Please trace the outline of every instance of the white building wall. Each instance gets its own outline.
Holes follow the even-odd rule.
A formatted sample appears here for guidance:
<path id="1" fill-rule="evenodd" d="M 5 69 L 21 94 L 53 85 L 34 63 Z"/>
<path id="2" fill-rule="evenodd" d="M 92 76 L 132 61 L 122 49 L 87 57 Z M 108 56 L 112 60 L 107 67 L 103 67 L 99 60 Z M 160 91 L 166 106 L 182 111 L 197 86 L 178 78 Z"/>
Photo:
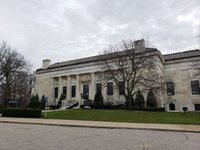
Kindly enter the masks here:
<path id="1" fill-rule="evenodd" d="M 124 96 L 119 95 L 118 89 L 114 88 L 113 96 L 108 96 L 107 93 L 107 86 L 106 88 L 107 82 L 104 80 L 102 80 L 100 67 L 95 63 L 91 63 L 75 65 L 59 68 L 54 69 L 46 71 L 45 70 L 38 73 L 36 75 L 35 93 L 38 93 L 40 98 L 43 94 L 48 97 L 50 103 L 54 101 L 54 87 L 57 86 L 59 87 L 59 92 L 58 98 L 59 98 L 62 93 L 62 87 L 67 85 L 67 95 L 66 99 L 67 101 L 71 100 L 75 100 L 80 101 L 81 97 L 81 93 L 83 92 L 83 84 L 89 84 L 89 99 L 93 100 L 96 92 L 96 83 L 102 83 L 102 95 L 105 102 L 112 102 L 113 104 L 117 103 L 121 103 L 125 102 Z M 194 62 L 200 59 L 200 58 L 190 58 L 178 60 L 173 60 L 169 61 L 164 64 L 158 57 L 155 57 L 155 63 L 157 64 L 155 70 L 158 74 L 158 79 L 164 83 L 162 87 L 158 91 L 154 91 L 159 104 L 159 106 L 165 106 L 169 111 L 169 105 L 171 102 L 174 103 L 177 111 L 181 111 L 183 107 L 187 106 L 190 110 L 194 110 L 194 104 L 200 104 L 200 95 L 192 95 L 190 80 L 200 80 L 200 77 L 191 78 L 194 71 L 193 67 L 191 67 Z M 166 88 L 166 81 L 173 81 L 175 85 L 175 95 L 171 96 L 167 95 Z M 76 84 L 76 97 L 72 98 L 71 95 L 71 86 Z M 59 78 L 58 83 L 55 83 L 55 78 Z M 143 94 L 146 100 L 147 96 L 147 92 Z M 114 83 L 112 84 L 116 87 Z"/>
<path id="2" fill-rule="evenodd" d="M 192 73 L 194 70 L 192 66 L 193 66 L 193 62 L 197 60 L 196 59 L 190 60 L 186 59 L 184 62 L 184 60 L 180 61 L 170 61 L 170 63 L 166 64 L 164 68 L 165 68 L 165 78 L 166 82 L 170 81 L 174 82 L 175 95 L 170 95 L 172 96 L 167 95 L 167 91 L 166 93 L 165 91 L 165 103 L 168 111 L 169 109 L 169 104 L 174 102 L 176 110 L 180 111 L 184 107 L 188 107 L 188 110 L 192 111 L 196 108 L 194 108 L 194 104 L 200 104 L 200 96 L 199 94 L 195 95 L 193 95 L 191 89 L 191 85 L 190 81 L 195 80 L 200 80 L 200 77 L 193 77 L 193 73 Z M 166 87 L 165 90 L 166 91 Z"/>

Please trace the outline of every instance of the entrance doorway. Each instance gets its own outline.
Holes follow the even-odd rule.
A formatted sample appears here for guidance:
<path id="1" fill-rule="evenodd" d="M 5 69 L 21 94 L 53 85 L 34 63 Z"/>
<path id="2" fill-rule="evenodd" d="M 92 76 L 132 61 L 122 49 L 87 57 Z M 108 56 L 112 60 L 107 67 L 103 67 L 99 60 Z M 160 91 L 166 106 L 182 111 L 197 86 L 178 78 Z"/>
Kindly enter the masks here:
<path id="1" fill-rule="evenodd" d="M 89 99 L 89 85 L 88 84 L 84 84 L 83 87 L 83 99 Z"/>

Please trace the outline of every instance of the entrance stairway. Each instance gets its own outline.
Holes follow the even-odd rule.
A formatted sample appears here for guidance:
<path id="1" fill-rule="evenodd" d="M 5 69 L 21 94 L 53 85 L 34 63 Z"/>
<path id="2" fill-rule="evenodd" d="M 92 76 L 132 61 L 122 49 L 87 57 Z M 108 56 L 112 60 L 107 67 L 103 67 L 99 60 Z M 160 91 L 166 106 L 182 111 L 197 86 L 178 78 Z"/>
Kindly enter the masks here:
<path id="1" fill-rule="evenodd" d="M 72 109 L 79 106 L 79 102 L 77 101 L 66 101 L 66 102 L 62 104 L 62 109 Z"/>

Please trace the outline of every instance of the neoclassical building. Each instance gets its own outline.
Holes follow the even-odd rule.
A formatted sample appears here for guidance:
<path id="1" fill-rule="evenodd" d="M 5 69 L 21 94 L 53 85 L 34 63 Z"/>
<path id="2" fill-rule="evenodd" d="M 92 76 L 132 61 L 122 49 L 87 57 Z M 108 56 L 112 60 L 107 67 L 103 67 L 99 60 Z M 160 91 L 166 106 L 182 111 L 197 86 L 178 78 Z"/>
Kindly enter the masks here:
<path id="1" fill-rule="evenodd" d="M 93 56 L 80 59 L 72 60 L 63 62 L 59 62 L 54 64 L 50 64 L 50 59 L 43 60 L 42 68 L 36 70 L 36 74 L 35 93 L 38 93 L 40 97 L 44 94 L 48 99 L 49 104 L 57 103 L 61 94 L 64 94 L 65 99 L 62 104 L 63 107 L 67 106 L 68 104 L 77 101 L 80 105 L 82 102 L 82 98 L 87 99 L 94 100 L 95 93 L 99 90 L 101 91 L 105 102 L 109 102 L 108 101 L 114 105 L 119 104 L 125 104 L 125 99 L 120 89 L 114 88 L 114 82 L 108 81 L 103 80 L 102 76 L 103 72 L 98 65 L 99 56 Z M 163 86 L 160 91 L 155 92 L 156 97 L 158 105 L 162 107 L 165 107 L 167 111 L 182 111 L 182 107 L 188 107 L 188 110 L 191 111 L 200 110 L 200 76 L 194 76 L 195 71 L 196 73 L 196 68 L 200 67 L 200 50 L 192 50 L 175 53 L 162 55 L 160 51 L 155 48 L 145 48 L 144 53 L 150 55 L 152 55 L 155 60 L 157 67 L 155 68 L 159 75 L 163 76 Z M 145 100 L 147 99 L 147 93 L 143 93 Z"/>

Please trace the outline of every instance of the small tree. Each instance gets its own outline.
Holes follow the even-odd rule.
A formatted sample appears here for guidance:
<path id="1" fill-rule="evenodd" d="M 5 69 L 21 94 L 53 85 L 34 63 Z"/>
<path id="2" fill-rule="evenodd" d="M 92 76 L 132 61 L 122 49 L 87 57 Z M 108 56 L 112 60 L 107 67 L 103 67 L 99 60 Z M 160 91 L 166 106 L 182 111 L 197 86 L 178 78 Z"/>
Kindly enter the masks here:
<path id="1" fill-rule="evenodd" d="M 144 104 L 145 104 L 144 98 L 140 90 L 139 89 L 136 95 L 135 102 L 135 106 L 140 108 L 144 108 Z"/>
<path id="2" fill-rule="evenodd" d="M 40 102 L 40 107 L 41 109 L 45 109 L 45 98 L 44 93 L 43 95 Z"/>
<path id="3" fill-rule="evenodd" d="M 147 102 L 147 107 L 157 107 L 157 103 L 156 98 L 154 94 L 152 89 L 150 89 L 148 94 L 146 104 Z"/>
<path id="4" fill-rule="evenodd" d="M 29 108 L 39 108 L 40 106 L 39 97 L 37 93 L 34 97 L 34 94 L 31 99 L 29 104 Z"/>
<path id="5" fill-rule="evenodd" d="M 35 100 L 36 101 L 38 108 L 40 106 L 39 97 L 38 93 L 37 95 L 36 93 Z"/>
<path id="6" fill-rule="evenodd" d="M 102 93 L 97 92 L 95 95 L 94 100 L 94 104 L 98 106 L 102 106 L 104 103 L 103 102 L 103 98 Z"/>

